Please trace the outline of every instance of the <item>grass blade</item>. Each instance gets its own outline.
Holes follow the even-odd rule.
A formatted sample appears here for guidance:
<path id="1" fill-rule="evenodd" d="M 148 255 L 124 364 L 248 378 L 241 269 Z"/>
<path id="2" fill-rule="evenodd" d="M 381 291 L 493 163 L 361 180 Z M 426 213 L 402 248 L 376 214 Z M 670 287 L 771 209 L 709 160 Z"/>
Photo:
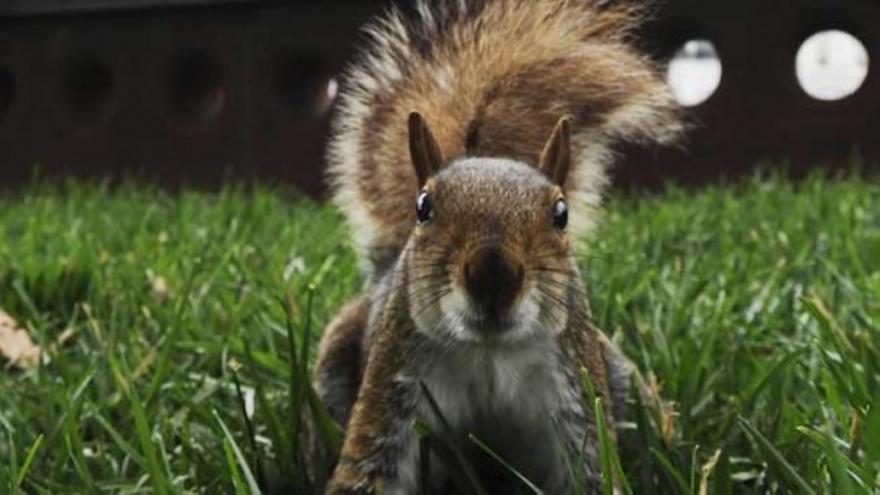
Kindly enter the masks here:
<path id="1" fill-rule="evenodd" d="M 119 448 L 122 451 L 136 464 L 144 470 L 149 470 L 145 458 L 126 440 L 122 436 L 102 415 L 96 415 L 95 419 L 98 423 L 104 429 Z"/>
<path id="2" fill-rule="evenodd" d="M 814 495 L 815 491 L 801 476 L 796 470 L 763 434 L 762 434 L 748 421 L 744 418 L 740 416 L 737 420 L 742 428 L 769 454 L 774 463 L 778 465 L 786 476 L 798 486 L 800 493 L 807 495 Z"/>
<path id="3" fill-rule="evenodd" d="M 155 443 L 152 438 L 151 430 L 147 416 L 137 392 L 130 380 L 130 373 L 123 374 L 120 364 L 111 354 L 107 357 L 118 388 L 128 400 L 129 406 L 129 411 L 133 418 L 135 427 L 135 432 L 140 445 L 154 491 L 160 495 L 171 493 L 171 486 L 162 469 Z"/>
<path id="4" fill-rule="evenodd" d="M 226 442 L 232 450 L 239 467 L 245 478 L 246 482 L 251 494 L 253 495 L 262 493 L 260 488 L 245 458 L 232 434 L 215 409 L 212 413 L 222 429 Z"/>
<path id="5" fill-rule="evenodd" d="M 600 398 L 595 398 L 593 405 L 595 424 L 599 443 L 598 447 L 602 479 L 603 493 L 606 495 L 613 495 L 615 490 L 615 475 L 613 469 L 611 457 L 614 448 L 607 432 L 605 421 L 604 407 Z"/>
<path id="6" fill-rule="evenodd" d="M 472 434 L 467 435 L 471 441 L 490 456 L 531 490 L 531 492 L 537 495 L 542 495 L 544 492 L 534 484 L 526 477 L 507 462 L 495 452 L 487 445 Z"/>
<path id="7" fill-rule="evenodd" d="M 265 480 L 263 480 L 263 473 L 261 457 L 256 441 L 256 434 L 250 417 L 248 416 L 246 402 L 238 376 L 237 372 L 233 370 L 232 375 L 239 404 L 241 414 L 246 428 L 247 436 L 253 455 L 253 462 L 259 478 L 259 486 L 265 486 Z"/>
<path id="8" fill-rule="evenodd" d="M 23 462 L 21 466 L 18 470 L 17 477 L 14 481 L 14 485 L 16 488 L 20 488 L 30 469 L 36 455 L 42 444 L 44 437 L 43 435 L 39 435 L 32 445 L 27 451 Z"/>
<path id="9" fill-rule="evenodd" d="M 458 466 L 462 471 L 470 484 L 472 489 L 479 495 L 486 495 L 487 493 L 473 468 L 459 447 L 453 439 L 451 427 L 440 409 L 438 404 L 426 385 L 420 381 L 419 384 L 422 392 L 427 400 L 431 410 L 441 427 L 441 435 L 436 438 L 443 441 L 451 451 Z"/>
<path id="10" fill-rule="evenodd" d="M 650 448 L 651 451 L 664 469 L 672 478 L 676 483 L 679 489 L 679 493 L 692 495 L 687 481 L 684 477 L 665 455 L 656 448 Z"/>
<path id="11" fill-rule="evenodd" d="M 229 440 L 224 438 L 222 443 L 229 472 L 236 495 L 253 495 L 248 492 L 245 484 L 241 477 L 241 474 L 236 461 L 234 453 Z"/>

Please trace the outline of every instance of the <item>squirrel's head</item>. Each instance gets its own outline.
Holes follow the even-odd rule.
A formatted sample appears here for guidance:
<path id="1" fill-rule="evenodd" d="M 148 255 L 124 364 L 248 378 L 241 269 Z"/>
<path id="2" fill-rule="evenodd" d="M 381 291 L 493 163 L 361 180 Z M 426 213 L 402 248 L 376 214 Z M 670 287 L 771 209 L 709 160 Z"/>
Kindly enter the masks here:
<path id="1" fill-rule="evenodd" d="M 570 241 L 567 233 L 568 211 L 563 188 L 569 168 L 570 123 L 566 118 L 559 121 L 543 151 L 539 164 L 528 164 L 512 160 L 493 158 L 461 158 L 447 162 L 423 119 L 414 113 L 409 122 L 411 156 L 418 180 L 418 189 L 414 189 L 416 227 L 413 231 L 407 253 L 409 298 L 412 313 L 419 330 L 439 337 L 460 340 L 510 342 L 561 331 L 567 321 L 567 299 L 574 286 L 571 282 L 574 268 L 570 254 Z"/>

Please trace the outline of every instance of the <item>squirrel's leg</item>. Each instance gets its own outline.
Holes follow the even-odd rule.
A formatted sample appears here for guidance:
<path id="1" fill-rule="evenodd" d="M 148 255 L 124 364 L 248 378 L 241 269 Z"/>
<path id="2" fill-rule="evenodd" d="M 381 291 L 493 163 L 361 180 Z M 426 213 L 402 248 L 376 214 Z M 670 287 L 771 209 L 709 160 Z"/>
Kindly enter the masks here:
<path id="1" fill-rule="evenodd" d="M 562 401 L 556 415 L 556 427 L 559 441 L 570 466 L 575 469 L 575 473 L 566 469 L 557 473 L 548 483 L 547 493 L 575 493 L 575 481 L 572 476 L 578 477 L 586 494 L 601 493 L 601 477 L 599 468 L 598 435 L 592 409 L 585 397 L 579 371 L 567 373 L 568 390 L 563 395 L 566 399 Z"/>
<path id="2" fill-rule="evenodd" d="M 326 406 L 330 415 L 342 428 L 346 427 L 351 409 L 356 399 L 361 382 L 364 363 L 363 341 L 368 319 L 370 300 L 367 295 L 360 295 L 349 303 L 338 313 L 327 327 L 320 342 L 314 373 L 316 391 Z"/>
<path id="3" fill-rule="evenodd" d="M 616 389 L 613 395 L 611 380 L 620 380 L 626 377 L 609 375 L 617 372 L 617 364 L 608 364 L 607 356 L 614 357 L 615 348 L 594 325 L 585 299 L 573 297 L 569 309 L 568 327 L 560 336 L 560 347 L 564 357 L 568 390 L 562 395 L 566 399 L 561 401 L 558 413 L 558 426 L 568 455 L 582 460 L 578 473 L 585 485 L 586 493 L 599 493 L 602 487 L 598 451 L 598 428 L 606 428 L 612 441 L 616 443 L 616 436 L 614 416 L 615 402 L 626 399 L 615 397 Z M 597 425 L 593 404 L 587 399 L 582 375 L 584 370 L 597 399 L 601 400 L 606 418 L 606 424 Z M 558 492 L 572 492 L 572 486 L 566 486 Z"/>
<path id="4" fill-rule="evenodd" d="M 417 382 L 404 376 L 408 358 L 412 356 L 412 323 L 399 297 L 391 295 L 379 318 L 373 324 L 377 326 L 372 330 L 375 340 L 370 347 L 362 383 L 347 426 L 343 449 L 327 490 L 328 494 L 412 493 L 416 490 L 417 468 L 417 439 L 411 425 L 414 417 L 418 393 Z"/>

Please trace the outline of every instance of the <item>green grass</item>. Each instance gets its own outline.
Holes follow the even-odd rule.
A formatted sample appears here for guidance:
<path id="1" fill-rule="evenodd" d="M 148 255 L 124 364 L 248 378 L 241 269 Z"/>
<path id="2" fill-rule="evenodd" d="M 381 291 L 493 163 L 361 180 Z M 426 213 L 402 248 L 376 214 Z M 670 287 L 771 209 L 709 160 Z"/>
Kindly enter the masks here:
<path id="1" fill-rule="evenodd" d="M 248 492 L 255 486 L 294 493 L 321 484 L 304 469 L 306 421 L 294 421 L 305 410 L 320 413 L 303 371 L 323 325 L 362 284 L 339 213 L 274 190 L 170 194 L 131 185 L 110 191 L 95 185 L 70 184 L 63 187 L 36 186 L 0 200 L 0 307 L 24 324 L 43 347 L 49 349 L 66 328 L 76 333 L 35 371 L 0 370 L 0 493 L 111 493 Z M 651 197 L 614 197 L 599 234 L 580 256 L 597 321 L 659 386 L 673 407 L 662 411 L 637 406 L 633 428 L 624 435 L 623 469 L 633 492 L 699 493 L 705 474 L 708 493 L 825 492 L 867 492 L 880 490 L 880 209 L 880 184 L 859 179 L 831 180 L 815 177 L 796 185 L 778 178 L 694 191 L 671 189 Z M 167 282 L 168 294 L 153 291 L 158 277 Z M 318 437 L 327 442 L 334 432 L 324 424 Z"/>

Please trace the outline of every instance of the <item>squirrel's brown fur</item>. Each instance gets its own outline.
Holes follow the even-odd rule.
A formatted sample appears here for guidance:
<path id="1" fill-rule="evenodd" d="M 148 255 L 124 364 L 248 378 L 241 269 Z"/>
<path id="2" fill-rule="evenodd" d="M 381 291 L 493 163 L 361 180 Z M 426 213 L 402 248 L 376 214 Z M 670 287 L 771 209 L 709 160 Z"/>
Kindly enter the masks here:
<path id="1" fill-rule="evenodd" d="M 407 152 L 407 115 L 418 111 L 431 126 L 439 145 L 449 159 L 461 156 L 503 156 L 534 164 L 549 132 L 562 114 L 573 116 L 573 169 L 566 192 L 571 201 L 574 235 L 586 232 L 594 221 L 604 187 L 611 146 L 620 140 L 670 142 L 682 131 L 674 104 L 652 61 L 633 49 L 628 39 L 642 16 L 642 8 L 630 1 L 600 2 L 596 0 L 456 0 L 433 2 L 418 0 L 416 20 L 394 10 L 366 28 L 370 44 L 345 74 L 327 158 L 335 202 L 348 217 L 358 246 L 372 269 L 379 273 L 391 266 L 413 227 L 410 214 L 414 176 Z"/>
<path id="2" fill-rule="evenodd" d="M 414 493 L 420 486 L 445 494 L 469 477 L 441 454 L 448 446 L 422 452 L 412 425 L 418 418 L 450 445 L 458 446 L 492 493 L 517 493 L 525 486 L 472 443 L 471 433 L 548 493 L 569 493 L 576 482 L 567 466 L 574 459 L 588 493 L 599 490 L 597 427 L 591 405 L 584 401 L 582 369 L 605 408 L 610 426 L 621 413 L 632 367 L 592 323 L 585 289 L 570 246 L 596 219 L 613 144 L 619 140 L 669 142 L 681 131 L 675 107 L 651 62 L 632 48 L 627 39 L 640 17 L 633 4 L 578 0 L 450 0 L 435 3 L 417 1 L 417 20 L 393 11 L 366 29 L 372 40 L 344 80 L 329 155 L 334 198 L 349 220 L 372 277 L 365 294 L 345 308 L 329 327 L 322 340 L 316 367 L 316 388 L 334 418 L 346 428 L 344 447 L 328 488 L 328 493 Z M 418 195 L 418 223 L 412 206 Z"/>

